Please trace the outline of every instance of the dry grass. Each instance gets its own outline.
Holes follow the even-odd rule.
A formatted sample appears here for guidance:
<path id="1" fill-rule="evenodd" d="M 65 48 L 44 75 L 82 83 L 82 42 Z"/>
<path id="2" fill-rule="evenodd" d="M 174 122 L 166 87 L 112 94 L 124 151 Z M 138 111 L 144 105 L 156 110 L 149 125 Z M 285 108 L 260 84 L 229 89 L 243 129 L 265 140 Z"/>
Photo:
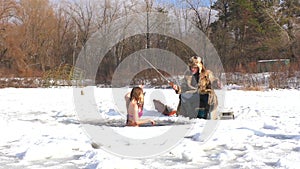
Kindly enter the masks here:
<path id="1" fill-rule="evenodd" d="M 248 87 L 243 87 L 242 90 L 247 91 L 264 91 L 265 89 L 263 87 L 259 86 L 252 86 Z"/>

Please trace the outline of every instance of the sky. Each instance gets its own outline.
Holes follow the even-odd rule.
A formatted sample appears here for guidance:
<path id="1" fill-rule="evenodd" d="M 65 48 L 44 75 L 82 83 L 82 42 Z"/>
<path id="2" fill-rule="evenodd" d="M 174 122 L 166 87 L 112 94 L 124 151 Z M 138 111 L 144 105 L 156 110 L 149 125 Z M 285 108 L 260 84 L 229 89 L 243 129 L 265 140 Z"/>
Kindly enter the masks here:
<path id="1" fill-rule="evenodd" d="M 164 3 L 162 4 L 166 3 L 170 3 L 176 6 L 178 3 L 176 2 L 180 2 L 183 0 L 155 0 L 159 3 Z M 202 0 L 202 2 L 201 2 L 203 6 L 209 6 L 210 4 L 210 0 Z"/>
<path id="2" fill-rule="evenodd" d="M 175 6 L 177 6 L 178 3 L 176 2 L 180 2 L 183 0 L 154 0 L 158 3 L 166 4 L 167 2 L 167 4 L 170 3 L 174 5 Z M 210 4 L 210 0 L 199 0 L 204 2 L 202 2 L 204 6 L 209 6 Z M 60 2 L 60 0 L 49 0 L 54 3 Z M 146 0 L 139 0 L 144 2 Z M 69 0 L 72 1 L 76 1 L 74 0 Z"/>

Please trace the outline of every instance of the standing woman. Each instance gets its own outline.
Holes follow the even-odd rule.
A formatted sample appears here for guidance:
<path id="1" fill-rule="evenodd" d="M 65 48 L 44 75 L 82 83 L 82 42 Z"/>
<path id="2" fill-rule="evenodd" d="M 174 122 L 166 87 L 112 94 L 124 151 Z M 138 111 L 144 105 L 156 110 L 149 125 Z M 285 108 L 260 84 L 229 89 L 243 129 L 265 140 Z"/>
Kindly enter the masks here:
<path id="1" fill-rule="evenodd" d="M 140 87 L 134 87 L 131 91 L 131 92 L 125 95 L 125 98 L 127 110 L 127 120 L 126 125 L 129 126 L 133 126 L 137 127 L 142 124 L 151 123 L 153 126 L 155 123 L 155 121 L 151 119 L 141 119 L 141 117 L 143 114 L 144 96 L 143 89 Z"/>

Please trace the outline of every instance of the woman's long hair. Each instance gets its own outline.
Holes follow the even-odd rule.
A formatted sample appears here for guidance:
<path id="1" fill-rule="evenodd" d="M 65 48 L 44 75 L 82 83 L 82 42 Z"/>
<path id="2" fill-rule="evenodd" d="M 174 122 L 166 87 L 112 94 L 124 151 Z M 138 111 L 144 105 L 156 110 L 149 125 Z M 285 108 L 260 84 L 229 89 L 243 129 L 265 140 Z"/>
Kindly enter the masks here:
<path id="1" fill-rule="evenodd" d="M 201 63 L 202 67 L 200 74 L 201 73 L 205 73 L 206 71 L 206 69 L 204 65 L 202 59 L 199 64 L 200 65 Z M 200 67 L 199 68 L 200 70 Z"/>
<path id="2" fill-rule="evenodd" d="M 139 87 L 134 87 L 131 91 L 130 96 L 130 100 L 131 102 L 134 98 L 138 103 L 139 104 L 143 105 L 144 101 L 142 96 L 144 93 L 143 94 L 143 89 Z"/>

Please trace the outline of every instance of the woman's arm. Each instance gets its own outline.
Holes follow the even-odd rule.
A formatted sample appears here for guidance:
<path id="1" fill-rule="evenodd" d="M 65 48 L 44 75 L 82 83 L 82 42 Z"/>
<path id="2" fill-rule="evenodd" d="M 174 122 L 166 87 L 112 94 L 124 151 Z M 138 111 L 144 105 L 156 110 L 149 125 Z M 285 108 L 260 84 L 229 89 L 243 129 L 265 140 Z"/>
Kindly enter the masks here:
<path id="1" fill-rule="evenodd" d="M 175 90 L 176 94 L 180 94 L 181 92 L 181 87 L 175 84 L 174 85 L 173 83 L 172 88 Z"/>
<path id="2" fill-rule="evenodd" d="M 126 104 L 126 108 L 128 111 L 128 107 L 130 102 L 130 92 L 128 92 L 124 97 Z"/>
<path id="3" fill-rule="evenodd" d="M 219 88 L 217 89 L 221 88 L 221 84 L 219 79 L 218 78 L 214 76 L 213 72 L 209 70 L 207 70 L 208 72 L 208 76 L 212 86 L 210 87 L 215 88 Z"/>
<path id="4" fill-rule="evenodd" d="M 150 124 L 155 125 L 155 121 L 151 119 L 140 119 L 135 123 L 138 125 L 149 123 L 152 123 Z"/>

